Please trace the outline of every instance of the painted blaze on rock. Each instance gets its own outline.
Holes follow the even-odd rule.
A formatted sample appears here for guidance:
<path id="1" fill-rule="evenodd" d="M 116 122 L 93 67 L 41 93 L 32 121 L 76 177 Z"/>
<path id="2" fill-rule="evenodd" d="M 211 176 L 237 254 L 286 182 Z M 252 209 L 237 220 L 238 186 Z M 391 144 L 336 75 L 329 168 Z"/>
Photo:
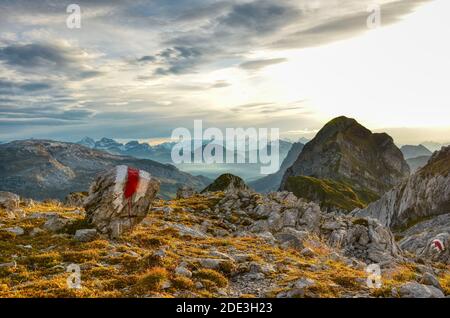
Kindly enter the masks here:
<path id="1" fill-rule="evenodd" d="M 159 190 L 160 183 L 147 172 L 130 167 L 122 165 L 103 173 L 93 182 L 90 188 L 89 195 L 85 202 L 86 216 L 89 222 L 95 226 L 100 233 L 107 234 L 111 237 L 118 237 L 123 233 L 131 230 L 141 222 L 148 213 L 151 204 Z"/>

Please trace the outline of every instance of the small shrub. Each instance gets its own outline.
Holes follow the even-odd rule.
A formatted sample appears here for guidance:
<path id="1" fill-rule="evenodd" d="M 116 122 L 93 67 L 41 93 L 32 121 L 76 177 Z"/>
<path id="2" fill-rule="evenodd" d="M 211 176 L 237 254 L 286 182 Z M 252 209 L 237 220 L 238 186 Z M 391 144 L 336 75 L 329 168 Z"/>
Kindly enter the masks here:
<path id="1" fill-rule="evenodd" d="M 191 290 L 194 286 L 194 284 L 190 278 L 184 277 L 179 276 L 181 277 L 176 277 L 172 279 L 172 284 L 174 288 L 179 289 Z"/>
<path id="2" fill-rule="evenodd" d="M 141 278 L 140 281 L 141 285 L 148 289 L 153 291 L 155 290 L 159 290 L 161 287 L 164 281 L 168 280 L 168 274 L 166 268 L 156 267 L 152 269 L 151 269 L 144 274 Z"/>
<path id="3" fill-rule="evenodd" d="M 194 276 L 200 279 L 208 280 L 213 282 L 219 287 L 226 287 L 228 284 L 228 280 L 220 273 L 214 270 L 210 269 L 202 269 L 194 273 Z"/>

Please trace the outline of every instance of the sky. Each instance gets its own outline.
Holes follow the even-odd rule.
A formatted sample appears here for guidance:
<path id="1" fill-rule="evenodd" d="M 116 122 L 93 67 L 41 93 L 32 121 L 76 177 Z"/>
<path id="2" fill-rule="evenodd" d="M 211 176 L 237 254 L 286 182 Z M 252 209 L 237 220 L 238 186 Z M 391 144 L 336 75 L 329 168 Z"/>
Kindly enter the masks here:
<path id="1" fill-rule="evenodd" d="M 246 127 L 279 128 L 281 137 L 292 140 L 302 137 L 311 138 L 330 119 L 342 115 L 354 118 L 371 130 L 389 132 L 398 144 L 417 144 L 424 141 L 450 142 L 450 44 L 448 40 L 450 25 L 450 0 L 217 0 L 140 0 L 128 1 L 74 0 L 68 1 L 0 0 L 0 141 L 29 138 L 44 138 L 75 141 L 85 136 L 162 141 L 169 139 L 173 129 L 180 127 L 192 128 L 195 119 L 202 119 L 205 127 L 229 128 Z M 67 28 L 67 5 L 77 3 L 81 9 L 81 28 Z M 369 27 L 367 20 L 378 12 L 375 5 L 379 6 L 380 27 Z"/>

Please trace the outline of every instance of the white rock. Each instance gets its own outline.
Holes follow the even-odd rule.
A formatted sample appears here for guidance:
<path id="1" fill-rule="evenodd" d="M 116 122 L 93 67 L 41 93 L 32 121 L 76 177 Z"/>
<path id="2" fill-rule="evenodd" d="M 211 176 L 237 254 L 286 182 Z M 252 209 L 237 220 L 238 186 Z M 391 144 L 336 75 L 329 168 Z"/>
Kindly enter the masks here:
<path id="1" fill-rule="evenodd" d="M 23 228 L 22 228 L 18 226 L 14 226 L 16 227 L 5 228 L 4 230 L 8 232 L 17 235 L 15 236 L 20 236 L 24 234 L 25 233 Z"/>
<path id="2" fill-rule="evenodd" d="M 192 272 L 190 271 L 186 268 L 182 266 L 178 266 L 175 270 L 175 273 L 180 276 L 188 277 L 188 278 L 192 277 Z"/>

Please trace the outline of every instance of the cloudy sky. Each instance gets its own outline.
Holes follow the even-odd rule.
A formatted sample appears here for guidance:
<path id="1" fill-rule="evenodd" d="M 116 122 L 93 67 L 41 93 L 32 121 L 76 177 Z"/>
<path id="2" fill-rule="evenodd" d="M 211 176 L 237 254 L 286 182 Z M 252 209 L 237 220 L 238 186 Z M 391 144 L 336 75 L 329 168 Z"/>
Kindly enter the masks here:
<path id="1" fill-rule="evenodd" d="M 450 0 L 139 0 L 127 1 L 73 0 L 69 2 L 62 0 L 0 0 L 0 141 L 28 138 L 48 138 L 76 141 L 84 136 L 129 139 L 165 140 L 176 127 L 192 127 L 194 119 L 202 119 L 207 127 L 278 127 L 284 139 L 309 138 L 328 120 L 340 114 L 353 117 L 374 131 L 387 131 L 400 143 L 417 143 L 427 140 L 446 142 L 450 141 L 450 45 L 448 39 L 450 27 Z M 75 3 L 81 7 L 81 29 L 67 28 L 67 5 Z M 380 6 L 381 28 L 368 28 L 367 19 L 373 13 L 374 3 Z"/>

